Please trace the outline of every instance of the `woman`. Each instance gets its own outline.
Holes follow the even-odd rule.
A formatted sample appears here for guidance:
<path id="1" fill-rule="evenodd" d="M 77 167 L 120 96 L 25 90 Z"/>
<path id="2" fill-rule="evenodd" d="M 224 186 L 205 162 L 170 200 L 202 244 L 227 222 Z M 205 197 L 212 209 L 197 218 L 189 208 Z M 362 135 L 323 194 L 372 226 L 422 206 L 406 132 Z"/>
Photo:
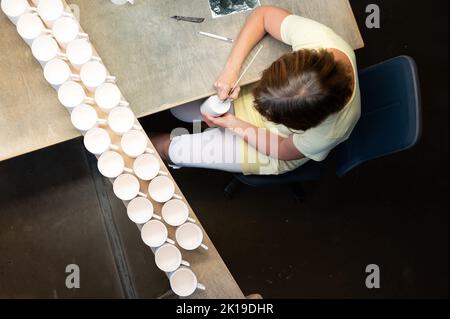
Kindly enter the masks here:
<path id="1" fill-rule="evenodd" d="M 297 168 L 311 159 L 317 161 L 323 161 L 333 148 L 348 138 L 360 116 L 360 98 L 355 55 L 350 46 L 340 37 L 329 28 L 317 22 L 291 14 L 284 9 L 267 6 L 256 8 L 248 18 L 236 41 L 225 67 L 215 83 L 216 92 L 222 100 L 234 99 L 234 109 L 222 116 L 215 118 L 203 113 L 205 123 L 214 128 L 201 133 L 180 135 L 171 139 L 168 135 L 155 136 L 152 140 L 162 157 L 181 167 L 199 167 L 251 174 L 281 174 Z M 238 77 L 243 63 L 252 49 L 267 33 L 292 47 L 294 52 L 284 55 L 263 72 L 261 80 L 251 87 L 236 88 L 229 97 L 231 87 Z"/>

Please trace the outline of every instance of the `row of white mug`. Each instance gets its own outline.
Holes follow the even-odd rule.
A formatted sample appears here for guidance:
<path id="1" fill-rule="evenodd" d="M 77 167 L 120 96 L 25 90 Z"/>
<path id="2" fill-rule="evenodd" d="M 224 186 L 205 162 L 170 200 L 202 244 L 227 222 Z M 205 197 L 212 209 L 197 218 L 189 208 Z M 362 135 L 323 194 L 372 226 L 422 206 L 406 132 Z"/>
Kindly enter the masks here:
<path id="1" fill-rule="evenodd" d="M 58 99 L 71 113 L 71 119 L 74 126 L 85 134 L 83 143 L 92 154 L 99 155 L 98 168 L 104 176 L 115 179 L 113 185 L 115 195 L 125 201 L 130 201 L 127 206 L 127 214 L 132 221 L 142 225 L 141 236 L 145 244 L 153 248 L 158 248 L 155 252 L 155 262 L 160 269 L 169 273 L 170 283 L 174 292 L 181 296 L 190 296 L 197 288 L 206 289 L 203 285 L 199 284 L 195 275 L 189 268 L 190 264 L 182 260 L 181 253 L 168 236 L 167 227 L 159 220 L 163 219 L 154 213 L 153 204 L 147 198 L 147 194 L 141 193 L 138 177 L 145 181 L 151 180 L 148 189 L 149 196 L 157 202 L 165 203 L 162 209 L 162 216 L 169 225 L 178 227 L 175 234 L 177 242 L 182 249 L 191 250 L 201 247 L 208 249 L 203 243 L 203 234 L 201 229 L 189 215 L 188 207 L 175 192 L 175 185 L 166 172 L 161 171 L 158 159 L 152 155 L 154 151 L 147 147 L 148 141 L 141 127 L 135 124 L 135 116 L 128 107 L 128 103 L 122 100 L 120 91 L 115 83 L 115 77 L 109 76 L 100 58 L 94 55 L 94 51 L 87 34 L 80 32 L 80 26 L 71 14 L 65 11 L 61 0 L 37 0 L 33 1 L 37 8 L 31 7 L 27 0 L 2 0 L 1 7 L 4 12 L 17 27 L 18 34 L 31 46 L 33 56 L 38 60 L 44 69 L 44 77 L 58 92 Z M 111 143 L 111 138 L 108 132 L 98 126 L 107 124 L 114 133 L 121 136 L 121 148 L 126 155 L 135 159 L 132 169 L 125 168 L 124 159 L 120 154 L 111 150 L 120 148 Z M 94 105 L 107 114 L 107 119 L 100 119 Z M 84 88 L 93 93 L 94 97 L 89 97 Z M 72 70 L 79 70 L 78 75 Z"/>
<path id="2" fill-rule="evenodd" d="M 67 16 L 71 16 L 72 14 L 66 11 L 63 1 L 59 0 L 31 0 L 31 3 L 35 6 L 31 6 L 27 0 L 2 0 L 1 5 L 1 9 L 10 20 L 16 25 L 17 25 L 20 18 L 24 15 L 28 13 L 34 13 L 38 14 L 48 27 L 52 27 L 55 22 L 61 17 Z"/>

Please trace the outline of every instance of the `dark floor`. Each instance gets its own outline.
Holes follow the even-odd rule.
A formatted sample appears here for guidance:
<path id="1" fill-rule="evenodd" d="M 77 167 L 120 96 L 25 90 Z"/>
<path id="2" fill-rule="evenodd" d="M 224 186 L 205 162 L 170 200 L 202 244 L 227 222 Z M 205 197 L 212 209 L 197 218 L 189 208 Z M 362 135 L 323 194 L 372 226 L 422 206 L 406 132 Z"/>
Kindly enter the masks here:
<path id="1" fill-rule="evenodd" d="M 323 298 L 372 297 L 379 298 L 448 297 L 448 86 L 448 0 L 433 0 L 427 3 L 416 1 L 376 1 L 380 5 L 382 22 L 380 30 L 365 29 L 365 6 L 373 1 L 352 0 L 352 5 L 367 47 L 357 52 L 360 68 L 398 55 L 407 54 L 415 58 L 418 65 L 422 86 L 423 104 L 423 137 L 418 146 L 411 150 L 363 165 L 341 180 L 329 175 L 319 183 L 307 184 L 308 197 L 305 203 L 298 205 L 284 188 L 252 189 L 243 186 L 235 199 L 230 201 L 224 198 L 222 188 L 230 178 L 230 174 L 203 170 L 182 170 L 174 172 L 175 177 L 240 286 L 246 294 L 257 292 L 268 298 Z M 167 279 L 155 267 L 152 254 L 141 243 L 136 227 L 127 220 L 122 203 L 111 196 L 110 185 L 101 178 L 93 167 L 93 158 L 85 153 L 80 138 L 66 143 L 0 163 L 0 298 L 137 297 L 146 298 L 157 297 L 168 289 Z M 65 288 L 65 266 L 72 263 L 79 264 L 82 276 L 81 289 L 69 290 Z M 381 267 L 381 290 L 368 290 L 365 286 L 365 266 L 373 262 Z M 167 113 L 142 120 L 147 130 L 176 124 Z"/>

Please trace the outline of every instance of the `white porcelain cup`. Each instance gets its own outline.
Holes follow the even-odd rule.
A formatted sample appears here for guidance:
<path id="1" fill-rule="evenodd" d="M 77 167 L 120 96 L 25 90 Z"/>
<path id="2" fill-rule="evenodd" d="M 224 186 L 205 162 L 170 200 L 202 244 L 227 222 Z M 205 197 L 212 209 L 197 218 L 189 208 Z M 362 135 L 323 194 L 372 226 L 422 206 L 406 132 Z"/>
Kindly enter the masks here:
<path id="1" fill-rule="evenodd" d="M 97 111 L 90 105 L 84 104 L 80 104 L 72 110 L 71 115 L 71 121 L 74 127 L 80 131 L 85 132 L 101 124 L 106 124 L 106 120 L 100 119 L 98 117 Z"/>
<path id="2" fill-rule="evenodd" d="M 177 227 L 183 224 L 187 221 L 192 222 L 190 223 L 195 223 L 195 220 L 189 217 L 189 210 L 187 204 L 181 200 L 177 199 L 173 199 L 168 201 L 163 205 L 161 213 L 164 220 L 169 225 Z"/>
<path id="3" fill-rule="evenodd" d="M 144 224 L 153 218 L 156 218 L 157 220 L 161 220 L 161 216 L 154 214 L 154 208 L 152 203 L 147 198 L 141 197 L 137 197 L 131 201 L 127 206 L 127 214 L 130 220 L 137 224 Z"/>
<path id="4" fill-rule="evenodd" d="M 168 232 L 167 228 L 161 221 L 155 220 L 151 220 L 142 226 L 141 233 L 141 237 L 145 244 L 150 247 L 154 248 L 158 247 L 162 245 L 166 242 L 171 244 L 175 244 L 175 242 L 168 238 Z"/>
<path id="5" fill-rule="evenodd" d="M 70 62 L 76 69 L 80 70 L 82 66 L 91 60 L 101 61 L 100 57 L 95 56 L 92 45 L 87 38 L 81 38 L 80 39 L 76 39 L 67 44 L 66 51 L 66 55 Z"/>
<path id="6" fill-rule="evenodd" d="M 82 66 L 80 70 L 80 74 L 81 80 L 85 86 L 89 91 L 93 92 L 102 84 L 106 82 L 115 82 L 117 77 L 112 76 L 108 76 L 106 68 L 102 63 L 98 61 L 93 60 L 86 63 Z"/>
<path id="7" fill-rule="evenodd" d="M 188 268 L 182 267 L 170 274 L 169 279 L 171 288 L 174 293 L 181 297 L 187 297 L 191 295 L 198 289 L 203 290 L 207 288 L 202 284 L 198 283 L 198 280 L 195 274 Z"/>
<path id="8" fill-rule="evenodd" d="M 108 178 L 115 178 L 124 173 L 124 172 L 131 173 L 132 171 L 126 168 L 124 160 L 122 156 L 118 153 L 114 151 L 105 151 L 99 158 L 97 164 L 99 170 L 102 175 Z"/>
<path id="9" fill-rule="evenodd" d="M 155 263 L 159 269 L 165 272 L 172 272 L 179 268 L 182 265 L 190 268 L 190 264 L 186 261 L 182 260 L 182 256 L 180 250 L 175 246 L 171 244 L 165 244 L 158 248 L 155 252 Z"/>
<path id="10" fill-rule="evenodd" d="M 48 27 L 51 28 L 56 20 L 63 16 L 72 17 L 71 13 L 65 11 L 64 4 L 61 0 L 39 0 L 37 7 L 37 11 L 41 18 Z"/>
<path id="11" fill-rule="evenodd" d="M 56 58 L 61 58 L 65 59 L 65 55 L 61 52 L 57 42 L 52 36 L 48 35 L 42 35 L 33 40 L 31 48 L 33 56 L 38 60 L 40 64 L 44 67 L 46 63 Z"/>
<path id="12" fill-rule="evenodd" d="M 119 106 L 114 108 L 109 112 L 108 119 L 108 124 L 112 131 L 116 134 L 121 136 L 126 133 L 132 129 L 141 130 L 140 126 L 135 124 L 136 119 L 134 113 L 129 107 Z"/>
<path id="13" fill-rule="evenodd" d="M 117 106 L 129 106 L 128 102 L 121 100 L 121 93 L 119 89 L 116 84 L 112 83 L 104 83 L 98 87 L 95 91 L 95 102 L 103 111 L 107 113 Z"/>
<path id="14" fill-rule="evenodd" d="M 201 229 L 198 225 L 188 222 L 178 227 L 175 234 L 176 240 L 180 247 L 186 250 L 194 250 L 198 248 L 198 247 L 202 247 L 203 249 L 208 250 L 208 247 L 202 243 L 203 239 L 203 233 Z"/>
<path id="15" fill-rule="evenodd" d="M 27 0 L 2 0 L 1 3 L 1 8 L 2 10 L 9 19 L 16 25 L 17 25 L 19 18 L 23 15 L 27 13 L 32 13 L 36 12 L 36 8 L 30 6 Z"/>
<path id="16" fill-rule="evenodd" d="M 37 38 L 42 35 L 47 35 L 49 34 L 42 21 L 36 13 L 27 13 L 19 17 L 16 28 L 19 34 L 26 43 L 30 46 L 32 45 L 33 41 Z"/>
<path id="17" fill-rule="evenodd" d="M 129 201 L 139 196 L 145 197 L 148 196 L 140 191 L 140 185 L 138 179 L 133 175 L 126 173 L 121 175 L 120 175 L 114 180 L 113 187 L 114 194 L 120 199 L 125 201 Z"/>
<path id="18" fill-rule="evenodd" d="M 94 100 L 86 95 L 86 93 L 82 85 L 74 81 L 67 81 L 59 87 L 58 92 L 58 98 L 61 104 L 67 108 L 71 109 L 81 104 L 93 104 Z"/>
<path id="19" fill-rule="evenodd" d="M 80 76 L 76 74 L 73 74 L 68 64 L 63 60 L 59 58 L 54 58 L 46 63 L 44 67 L 44 77 L 47 81 L 53 87 L 58 90 L 61 85 L 68 81 L 80 81 Z"/>
<path id="20" fill-rule="evenodd" d="M 133 164 L 133 170 L 136 176 L 142 180 L 149 181 L 156 177 L 158 174 L 163 175 L 168 175 L 168 173 L 160 170 L 160 163 L 158 159 L 154 155 L 145 153 L 136 158 Z"/>
<path id="21" fill-rule="evenodd" d="M 202 114 L 206 113 L 214 117 L 218 117 L 226 113 L 230 110 L 231 106 L 231 101 L 229 100 L 221 101 L 217 95 L 215 95 L 210 97 L 201 105 L 200 109 Z"/>
<path id="22" fill-rule="evenodd" d="M 139 130 L 130 130 L 122 136 L 121 141 L 121 147 L 126 155 L 132 158 L 136 158 L 145 153 L 155 153 L 152 149 L 148 147 L 148 139 L 145 133 Z"/>
<path id="23" fill-rule="evenodd" d="M 111 144 L 111 139 L 109 133 L 105 130 L 101 128 L 96 127 L 89 130 L 84 136 L 84 144 L 87 150 L 91 153 L 95 155 L 100 155 L 109 150 L 119 150 L 119 147 L 115 146 L 116 145 Z"/>
<path id="24" fill-rule="evenodd" d="M 80 26 L 77 20 L 71 17 L 61 17 L 53 23 L 52 29 L 52 33 L 55 38 L 59 44 L 62 48 L 66 49 L 68 44 L 74 40 L 80 38 L 89 38 L 88 34 L 80 32 Z"/>
<path id="25" fill-rule="evenodd" d="M 175 194 L 175 186 L 173 182 L 169 177 L 165 176 L 158 176 L 152 180 L 149 184 L 148 188 L 148 192 L 151 198 L 157 202 L 164 203 L 168 201 L 173 198 L 182 199 L 180 195 Z"/>

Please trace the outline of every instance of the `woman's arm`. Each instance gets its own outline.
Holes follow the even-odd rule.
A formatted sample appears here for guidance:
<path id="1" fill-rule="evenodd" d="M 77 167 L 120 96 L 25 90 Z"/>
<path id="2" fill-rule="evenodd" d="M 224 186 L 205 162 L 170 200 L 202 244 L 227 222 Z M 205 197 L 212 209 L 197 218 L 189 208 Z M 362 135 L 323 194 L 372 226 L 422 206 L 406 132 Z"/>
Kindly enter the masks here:
<path id="1" fill-rule="evenodd" d="M 229 129 L 238 136 L 261 153 L 273 158 L 285 161 L 296 160 L 306 157 L 294 146 L 292 135 L 284 138 L 263 128 L 259 128 L 251 124 L 236 118 L 232 113 L 228 113 L 220 117 L 213 117 L 205 113 L 204 116 L 205 120 L 209 126 L 216 126 Z"/>
<path id="2" fill-rule="evenodd" d="M 224 69 L 217 79 L 215 83 L 219 98 L 223 100 L 230 98 L 236 99 L 239 93 L 239 88 L 236 88 L 232 95 L 228 96 L 229 91 L 236 80 L 238 79 L 241 67 L 251 50 L 264 36 L 266 32 L 270 34 L 276 39 L 281 40 L 280 30 L 282 21 L 291 13 L 283 9 L 270 6 L 261 6 L 254 10 L 249 16 L 236 41 L 228 59 Z"/>

